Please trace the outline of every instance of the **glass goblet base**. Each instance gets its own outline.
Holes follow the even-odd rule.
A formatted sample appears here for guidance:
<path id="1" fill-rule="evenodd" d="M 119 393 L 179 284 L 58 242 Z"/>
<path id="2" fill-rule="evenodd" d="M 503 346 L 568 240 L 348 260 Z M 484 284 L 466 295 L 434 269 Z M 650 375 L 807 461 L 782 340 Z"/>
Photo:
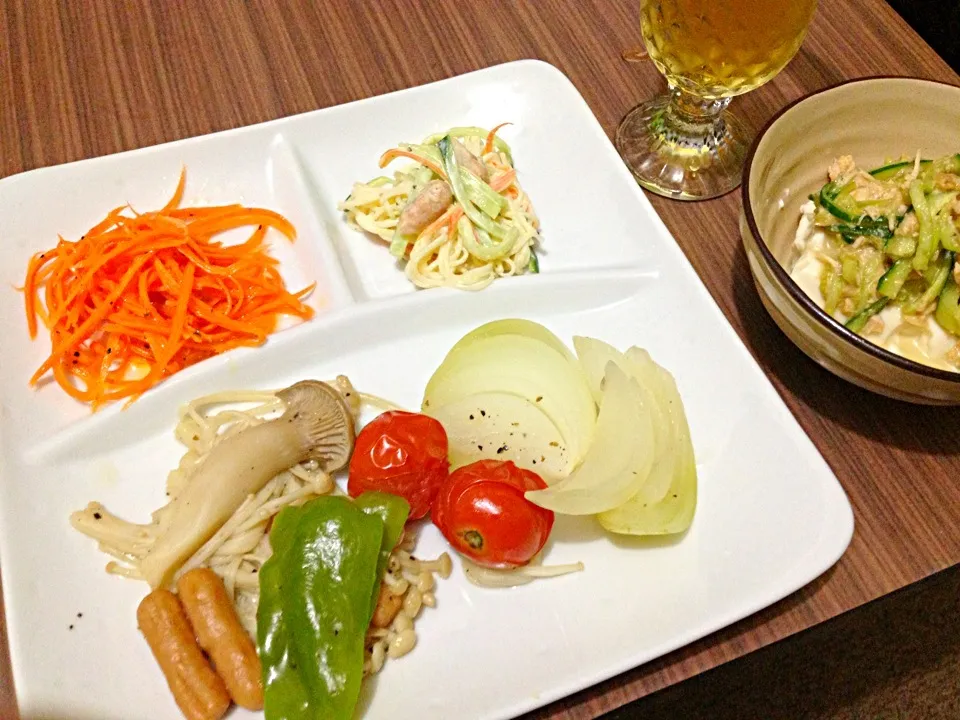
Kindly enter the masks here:
<path id="1" fill-rule="evenodd" d="M 639 105 L 625 116 L 616 133 L 615 144 L 624 161 L 642 187 L 669 198 L 683 200 L 703 200 L 723 195 L 739 186 L 744 162 L 751 136 L 745 125 L 727 109 L 731 99 L 706 100 L 676 88 L 671 88 L 670 94 Z"/>

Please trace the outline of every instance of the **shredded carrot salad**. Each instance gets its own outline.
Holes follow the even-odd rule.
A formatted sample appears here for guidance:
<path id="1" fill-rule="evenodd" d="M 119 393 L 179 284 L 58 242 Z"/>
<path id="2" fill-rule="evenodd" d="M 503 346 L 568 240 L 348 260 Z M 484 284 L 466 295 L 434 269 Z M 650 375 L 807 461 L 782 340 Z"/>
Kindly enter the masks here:
<path id="1" fill-rule="evenodd" d="M 292 242 L 297 235 L 291 223 L 275 211 L 238 205 L 180 208 L 187 176 L 184 169 L 172 199 L 159 211 L 140 213 L 125 205 L 112 210 L 75 243 L 60 237 L 57 246 L 31 257 L 23 289 L 30 338 L 36 338 L 39 318 L 50 333 L 52 352 L 29 381 L 34 386 L 49 372 L 64 391 L 95 409 L 105 403 L 125 398 L 132 402 L 148 389 L 186 367 L 238 346 L 260 346 L 275 329 L 280 314 L 310 319 L 314 310 L 302 301 L 315 285 L 291 294 L 277 269 L 278 261 L 267 253 L 264 242 L 268 228 L 275 228 Z M 255 225 L 255 230 L 244 243 L 227 246 L 212 239 L 220 232 Z"/>

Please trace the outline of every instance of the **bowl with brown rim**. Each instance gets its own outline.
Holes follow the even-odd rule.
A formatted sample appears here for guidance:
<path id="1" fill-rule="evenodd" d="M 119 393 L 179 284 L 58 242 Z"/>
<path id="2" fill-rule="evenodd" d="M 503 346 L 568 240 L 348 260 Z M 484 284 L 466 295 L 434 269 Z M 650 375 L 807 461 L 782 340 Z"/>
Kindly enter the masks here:
<path id="1" fill-rule="evenodd" d="M 827 167 L 839 155 L 852 155 L 861 167 L 880 166 L 889 157 L 912 156 L 921 151 L 926 158 L 960 152 L 960 87 L 921 79 L 884 77 L 856 80 L 813 93 L 781 110 L 758 134 L 747 157 L 742 184 L 743 209 L 740 225 L 747 258 L 761 301 L 781 330 L 806 354 L 829 371 L 861 387 L 900 400 L 931 405 L 960 405 L 960 373 L 931 367 L 895 354 L 852 332 L 827 314 L 789 277 L 789 264 L 795 259 L 793 245 L 804 202 L 825 183 Z"/>

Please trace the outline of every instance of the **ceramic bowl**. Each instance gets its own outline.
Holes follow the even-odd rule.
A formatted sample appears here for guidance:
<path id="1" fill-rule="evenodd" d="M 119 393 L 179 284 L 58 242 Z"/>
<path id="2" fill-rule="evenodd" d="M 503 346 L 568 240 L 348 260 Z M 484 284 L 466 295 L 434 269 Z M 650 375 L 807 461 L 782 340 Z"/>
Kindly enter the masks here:
<path id="1" fill-rule="evenodd" d="M 793 244 L 801 212 L 800 206 L 825 183 L 827 166 L 839 155 L 852 155 L 861 167 L 879 166 L 889 157 L 915 154 L 919 149 L 925 157 L 936 157 L 960 151 L 960 87 L 920 79 L 898 78 L 873 78 L 853 81 L 814 93 L 790 105 L 773 118 L 757 136 L 748 155 L 743 175 L 741 232 L 749 264 L 760 298 L 777 325 L 802 351 L 831 372 L 859 386 L 890 397 L 921 404 L 960 405 L 960 374 L 927 366 L 896 355 L 851 332 L 816 305 L 789 276 L 787 264 L 794 260 Z"/>

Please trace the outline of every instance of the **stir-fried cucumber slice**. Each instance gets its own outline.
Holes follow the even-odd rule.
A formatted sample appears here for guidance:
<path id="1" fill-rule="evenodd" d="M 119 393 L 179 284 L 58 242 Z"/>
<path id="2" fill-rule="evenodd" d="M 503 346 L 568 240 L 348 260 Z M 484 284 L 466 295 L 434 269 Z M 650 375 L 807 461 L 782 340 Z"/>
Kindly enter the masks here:
<path id="1" fill-rule="evenodd" d="M 942 157 L 925 166 L 918 179 L 925 193 L 932 192 L 935 188 L 938 176 L 942 174 L 960 174 L 960 154 Z"/>
<path id="2" fill-rule="evenodd" d="M 944 214 L 937 218 L 937 234 L 940 245 L 947 250 L 956 253 L 960 252 L 960 231 L 952 219 L 949 214 Z"/>
<path id="3" fill-rule="evenodd" d="M 840 187 L 836 182 L 829 182 L 821 188 L 819 199 L 822 206 L 829 211 L 832 215 L 850 225 L 874 229 L 890 229 L 890 223 L 887 217 L 896 217 L 899 202 L 895 200 L 873 200 L 865 202 L 856 201 L 851 194 L 858 188 L 854 181 L 850 181 Z M 879 212 L 876 217 L 866 212 L 865 207 L 874 207 Z"/>
<path id="4" fill-rule="evenodd" d="M 885 253 L 890 257 L 896 259 L 912 258 L 916 251 L 917 247 L 917 240 L 911 237 L 895 235 L 886 242 L 884 246 Z"/>
<path id="5" fill-rule="evenodd" d="M 880 295 L 891 300 L 896 298 L 913 269 L 910 259 L 900 259 L 889 268 L 880 279 L 877 285 L 877 290 Z"/>
<path id="6" fill-rule="evenodd" d="M 851 244 L 855 241 L 857 237 L 875 237 L 885 240 L 893 237 L 893 231 L 890 227 L 886 219 L 882 219 L 882 222 L 876 221 L 867 222 L 869 218 L 864 218 L 858 225 L 846 225 L 840 224 L 828 226 L 826 229 L 839 235 L 847 244 Z"/>
<path id="7" fill-rule="evenodd" d="M 946 251 L 929 269 L 925 276 L 927 283 L 927 288 L 920 296 L 909 303 L 904 308 L 904 312 L 915 313 L 923 311 L 940 296 L 952 271 L 954 263 L 954 253 Z"/>
<path id="8" fill-rule="evenodd" d="M 851 331 L 859 334 L 863 330 L 869 319 L 883 310 L 889 302 L 889 298 L 884 297 L 871 304 L 855 315 L 845 323 L 845 327 Z"/>
<path id="9" fill-rule="evenodd" d="M 821 277 L 821 291 L 825 300 L 825 311 L 832 316 L 836 311 L 842 298 L 843 286 L 843 279 L 835 267 L 827 264 Z"/>
<path id="10" fill-rule="evenodd" d="M 934 317 L 943 329 L 955 336 L 960 337 L 960 288 L 952 277 L 948 277 L 940 296 Z"/>
<path id="11" fill-rule="evenodd" d="M 918 247 L 913 259 L 913 267 L 920 271 L 925 270 L 937 249 L 937 235 L 931 210 L 920 180 L 916 180 L 910 185 L 909 194 L 919 226 Z"/>
<path id="12" fill-rule="evenodd" d="M 891 163 L 869 171 L 869 174 L 878 180 L 887 181 L 898 179 L 898 176 L 904 176 L 912 171 L 916 164 L 916 160 L 905 160 Z M 931 160 L 920 160 L 921 167 L 929 165 Z"/>

